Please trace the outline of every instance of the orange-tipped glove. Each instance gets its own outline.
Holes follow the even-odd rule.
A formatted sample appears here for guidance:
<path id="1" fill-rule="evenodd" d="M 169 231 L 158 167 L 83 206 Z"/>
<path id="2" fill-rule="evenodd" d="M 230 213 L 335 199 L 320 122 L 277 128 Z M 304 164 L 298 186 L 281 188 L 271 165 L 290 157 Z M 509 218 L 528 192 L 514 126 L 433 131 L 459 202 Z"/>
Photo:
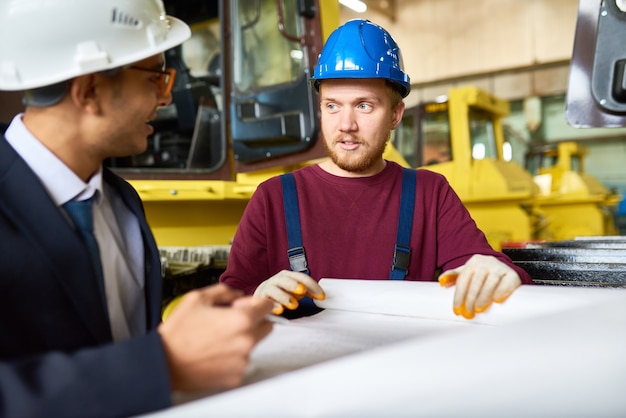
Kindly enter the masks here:
<path id="1" fill-rule="evenodd" d="M 305 296 L 309 296 L 314 299 L 321 300 L 325 299 L 325 294 L 323 290 L 316 281 L 306 274 L 298 272 L 283 270 L 260 284 L 254 292 L 254 296 L 265 297 L 274 301 L 274 308 L 272 312 L 276 315 L 281 315 L 285 308 L 293 310 L 298 307 L 300 299 Z"/>
<path id="2" fill-rule="evenodd" d="M 521 280 L 517 272 L 494 257 L 477 254 L 471 257 L 464 265 L 452 270 L 448 270 L 440 275 L 438 279 L 441 286 L 448 287 L 456 284 L 453 306 L 453 310 L 456 315 L 461 315 L 467 319 L 473 319 L 475 314 L 486 311 L 492 302 L 503 303 L 521 284 Z"/>

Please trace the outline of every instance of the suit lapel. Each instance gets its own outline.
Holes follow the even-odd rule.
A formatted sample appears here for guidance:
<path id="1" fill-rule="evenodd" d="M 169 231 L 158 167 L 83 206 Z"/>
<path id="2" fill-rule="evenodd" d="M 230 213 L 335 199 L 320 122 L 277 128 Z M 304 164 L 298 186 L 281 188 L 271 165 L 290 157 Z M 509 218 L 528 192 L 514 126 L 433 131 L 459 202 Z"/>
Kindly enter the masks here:
<path id="1" fill-rule="evenodd" d="M 22 233 L 33 245 L 41 248 L 42 258 L 34 261 L 47 264 L 53 277 L 60 281 L 72 305 L 98 342 L 111 342 L 111 332 L 103 296 L 90 264 L 88 251 L 79 237 L 56 206 L 39 180 L 26 164 L 6 141 L 4 137 L 0 136 L 0 208 L 10 216 Z"/>

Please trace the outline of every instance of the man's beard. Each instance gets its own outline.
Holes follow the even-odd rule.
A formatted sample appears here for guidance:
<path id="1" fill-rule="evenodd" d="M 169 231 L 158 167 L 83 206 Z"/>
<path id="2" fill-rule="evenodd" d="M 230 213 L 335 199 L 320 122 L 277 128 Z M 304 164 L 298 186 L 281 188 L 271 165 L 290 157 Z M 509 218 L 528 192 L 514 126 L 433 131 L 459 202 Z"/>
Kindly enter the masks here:
<path id="1" fill-rule="evenodd" d="M 359 150 L 353 153 L 359 153 L 357 159 L 350 155 L 350 151 L 340 153 L 329 147 L 327 141 L 324 141 L 324 145 L 332 162 L 342 170 L 353 173 L 361 173 L 367 171 L 380 162 L 386 146 L 387 142 L 384 142 L 374 147 L 364 143 L 365 142 L 360 142 Z M 333 145 L 337 144 L 337 141 L 333 141 Z M 365 152 L 361 151 L 365 148 Z M 348 154 L 347 158 L 344 156 Z"/>

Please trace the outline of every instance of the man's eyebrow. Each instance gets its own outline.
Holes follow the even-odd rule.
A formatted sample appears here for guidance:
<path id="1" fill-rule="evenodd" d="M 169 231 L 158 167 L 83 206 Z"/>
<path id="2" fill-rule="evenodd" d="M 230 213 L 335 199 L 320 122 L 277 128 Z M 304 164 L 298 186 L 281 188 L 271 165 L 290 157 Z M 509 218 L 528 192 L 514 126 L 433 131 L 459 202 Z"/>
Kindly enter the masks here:
<path id="1" fill-rule="evenodd" d="M 380 96 L 376 95 L 370 95 L 368 96 L 364 96 L 356 97 L 350 100 L 350 102 L 356 103 L 365 102 L 381 102 Z M 330 97 L 323 97 L 322 96 L 321 101 L 330 102 L 335 102 L 338 100 L 334 98 L 329 96 Z"/>

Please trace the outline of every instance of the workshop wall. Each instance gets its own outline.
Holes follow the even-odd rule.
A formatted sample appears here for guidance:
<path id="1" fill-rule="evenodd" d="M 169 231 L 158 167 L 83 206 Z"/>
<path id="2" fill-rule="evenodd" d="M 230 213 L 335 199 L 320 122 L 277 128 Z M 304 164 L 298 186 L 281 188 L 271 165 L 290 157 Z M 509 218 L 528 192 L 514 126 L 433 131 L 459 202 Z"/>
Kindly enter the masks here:
<path id="1" fill-rule="evenodd" d="M 356 13 L 342 6 L 340 12 L 341 22 L 354 18 L 366 18 L 387 28 L 392 34 L 402 49 L 405 67 L 414 85 L 413 100 L 428 100 L 445 93 L 448 87 L 461 83 L 478 85 L 503 98 L 512 99 L 535 95 L 555 94 L 564 92 L 567 84 L 568 66 L 572 51 L 578 4 L 578 0 L 472 0 L 394 0 L 392 13 L 382 13 L 371 7 L 364 13 Z"/>

